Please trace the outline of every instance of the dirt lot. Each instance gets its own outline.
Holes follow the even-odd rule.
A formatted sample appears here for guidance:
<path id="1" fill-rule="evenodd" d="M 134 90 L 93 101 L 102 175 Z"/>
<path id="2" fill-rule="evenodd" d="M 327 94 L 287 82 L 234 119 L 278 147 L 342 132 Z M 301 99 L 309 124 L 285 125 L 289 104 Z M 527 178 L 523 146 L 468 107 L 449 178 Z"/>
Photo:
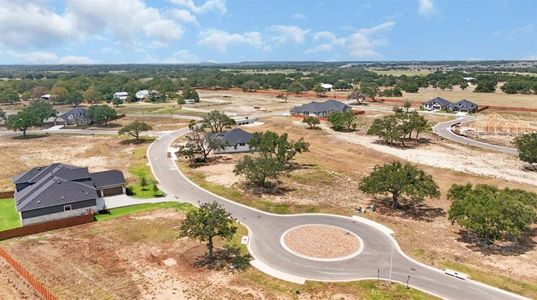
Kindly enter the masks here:
<path id="1" fill-rule="evenodd" d="M 369 282 L 334 284 L 308 283 L 304 285 L 294 285 L 271 278 L 253 269 L 237 273 L 229 273 L 222 271 L 214 271 L 193 267 L 194 262 L 205 250 L 205 245 L 194 241 L 178 238 L 178 229 L 185 214 L 174 209 L 162 209 L 28 237 L 14 239 L 0 243 L 4 247 L 60 299 L 264 299 L 380 299 L 396 298 L 401 299 L 431 299 L 416 291 L 408 290 L 398 284 L 390 287 Z M 7 299 L 18 299 L 20 296 L 12 297 L 8 295 Z M 0 269 L 0 276 L 8 270 Z"/>
<path id="2" fill-rule="evenodd" d="M 497 154 L 487 153 L 450 144 L 442 145 L 434 140 L 432 144 L 412 149 L 380 149 L 385 146 L 374 143 L 367 137 L 356 135 L 360 142 L 353 141 L 354 137 L 342 138 L 322 130 L 308 130 L 301 123 L 298 127 L 290 118 L 276 117 L 262 126 L 250 129 L 254 131 L 270 130 L 289 133 L 291 139 L 302 137 L 311 144 L 311 152 L 298 156 L 297 161 L 302 166 L 281 179 L 281 189 L 275 194 L 254 195 L 258 202 L 267 201 L 284 204 L 288 206 L 301 205 L 313 206 L 318 211 L 327 211 L 349 215 L 354 213 L 353 209 L 359 206 L 365 207 L 371 203 L 371 197 L 360 193 L 357 188 L 360 179 L 371 172 L 374 166 L 398 159 L 406 159 L 420 163 L 423 168 L 432 175 L 440 187 L 443 196 L 437 200 L 426 200 L 423 206 L 413 211 L 394 211 L 376 202 L 380 208 L 380 212 L 366 215 L 387 225 L 395 230 L 398 241 L 406 252 L 422 261 L 441 267 L 455 263 L 470 267 L 470 271 L 476 271 L 473 275 L 502 276 L 497 285 L 519 291 L 525 289 L 518 285 L 521 281 L 532 282 L 537 281 L 537 249 L 533 246 L 537 241 L 535 234 L 517 249 L 477 249 L 465 241 L 459 227 L 451 225 L 445 216 L 450 203 L 445 197 L 446 192 L 452 184 L 479 183 L 489 184 L 501 187 L 520 188 L 537 193 L 537 186 L 505 180 L 503 176 L 511 176 L 514 181 L 518 175 L 516 160 Z M 218 164 L 197 168 L 191 173 L 199 182 L 208 181 L 212 182 L 215 191 L 219 191 L 218 185 L 249 195 L 242 187 L 240 179 L 232 174 L 233 164 L 239 158 L 235 155 L 227 155 L 220 159 Z M 534 286 L 529 295 L 537 297 L 537 287 Z M 454 155 L 454 159 L 443 162 L 447 154 Z M 534 183 L 535 175 L 527 175 L 527 179 Z M 494 173 L 483 177 L 481 170 Z M 226 190 L 225 196 L 236 195 Z M 507 283 L 511 277 L 514 282 Z M 472 163 L 465 157 L 471 157 Z M 451 170 L 460 166 L 460 170 Z"/>
<path id="3" fill-rule="evenodd" d="M 81 166 L 87 166 L 92 171 L 99 171 L 111 169 L 117 169 L 123 171 L 126 177 L 130 176 L 128 170 L 131 165 L 145 159 L 134 153 L 144 151 L 148 144 L 131 145 L 121 143 L 127 138 L 96 136 L 86 136 L 52 135 L 25 139 L 6 137 L 0 137 L 0 150 L 2 154 L 0 158 L 0 190 L 12 190 L 11 177 L 30 168 L 55 162 L 61 162 Z"/>

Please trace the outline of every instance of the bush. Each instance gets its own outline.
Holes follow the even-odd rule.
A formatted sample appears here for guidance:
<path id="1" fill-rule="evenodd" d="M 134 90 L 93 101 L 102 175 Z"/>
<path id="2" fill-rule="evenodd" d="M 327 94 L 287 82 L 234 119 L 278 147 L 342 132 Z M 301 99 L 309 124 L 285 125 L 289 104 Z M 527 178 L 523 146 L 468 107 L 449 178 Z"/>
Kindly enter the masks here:
<path id="1" fill-rule="evenodd" d="M 135 194 L 132 187 L 131 186 L 127 186 L 126 189 L 126 195 L 132 196 L 135 195 Z"/>

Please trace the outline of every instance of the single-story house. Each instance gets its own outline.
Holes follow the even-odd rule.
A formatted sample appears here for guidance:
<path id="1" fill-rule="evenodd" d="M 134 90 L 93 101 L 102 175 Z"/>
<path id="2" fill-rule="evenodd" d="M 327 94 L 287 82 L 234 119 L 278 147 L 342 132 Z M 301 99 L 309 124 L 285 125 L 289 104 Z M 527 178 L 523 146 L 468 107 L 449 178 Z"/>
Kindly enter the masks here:
<path id="1" fill-rule="evenodd" d="M 64 113 L 57 117 L 54 121 L 54 125 L 58 124 L 71 125 L 87 125 L 91 124 L 91 121 L 88 116 L 88 111 L 85 109 L 80 107 L 76 107 Z"/>
<path id="2" fill-rule="evenodd" d="M 250 152 L 249 143 L 253 135 L 253 134 L 243 130 L 239 128 L 235 128 L 228 131 L 224 131 L 215 135 L 224 141 L 226 145 L 223 149 L 219 149 L 214 152 L 219 154 L 226 153 Z"/>
<path id="3" fill-rule="evenodd" d="M 478 105 L 466 99 L 463 99 L 455 103 L 453 103 L 445 99 L 437 97 L 431 100 L 424 103 L 422 105 L 423 108 L 430 111 L 442 110 L 450 112 L 460 112 L 475 113 L 478 109 Z"/>
<path id="4" fill-rule="evenodd" d="M 443 98 L 439 97 L 436 97 L 422 104 L 422 107 L 426 110 L 432 111 L 437 110 L 447 110 L 445 111 L 451 110 L 453 103 Z"/>
<path id="5" fill-rule="evenodd" d="M 328 92 L 332 91 L 333 87 L 333 85 L 332 84 L 322 83 L 319 85 L 327 92 Z"/>
<path id="6" fill-rule="evenodd" d="M 157 96 L 158 98 L 159 92 L 155 90 L 148 91 L 150 90 L 139 90 L 141 91 L 137 91 L 135 94 L 136 99 L 140 100 L 140 101 L 150 97 L 151 96 Z"/>
<path id="7" fill-rule="evenodd" d="M 186 104 L 190 105 L 195 104 L 195 100 L 193 99 L 185 99 L 184 102 L 184 104 Z"/>
<path id="8" fill-rule="evenodd" d="M 255 123 L 258 119 L 254 117 L 244 116 L 246 117 L 231 117 L 233 118 L 230 118 L 234 120 L 236 125 L 245 125 Z"/>
<path id="9" fill-rule="evenodd" d="M 328 100 L 323 102 L 315 102 L 315 101 L 295 107 L 291 109 L 291 115 L 306 116 L 326 117 L 332 113 L 337 112 L 341 112 L 352 111 L 351 106 L 336 100 Z"/>
<path id="10" fill-rule="evenodd" d="M 478 108 L 478 105 L 466 99 L 463 99 L 458 102 L 452 105 L 452 106 L 451 110 L 455 112 L 462 112 L 473 113 L 477 112 Z"/>
<path id="11" fill-rule="evenodd" d="M 113 95 L 114 98 L 116 98 L 120 99 L 124 101 L 126 101 L 128 97 L 128 92 L 115 92 Z"/>
<path id="12" fill-rule="evenodd" d="M 17 175 L 11 179 L 16 187 L 15 197 L 16 203 L 16 208 L 19 213 L 23 225 L 41 223 L 85 214 L 90 211 L 96 212 L 103 208 L 98 206 L 97 198 L 125 193 L 125 179 L 121 171 L 114 170 L 92 173 L 85 168 L 58 163 L 55 163 L 47 166 L 37 167 Z"/>

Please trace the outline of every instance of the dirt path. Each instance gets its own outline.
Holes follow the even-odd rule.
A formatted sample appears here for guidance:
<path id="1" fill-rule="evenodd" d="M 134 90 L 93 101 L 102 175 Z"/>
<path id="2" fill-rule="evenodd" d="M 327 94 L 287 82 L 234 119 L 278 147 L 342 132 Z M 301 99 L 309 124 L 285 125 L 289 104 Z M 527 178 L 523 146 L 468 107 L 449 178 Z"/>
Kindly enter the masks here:
<path id="1" fill-rule="evenodd" d="M 488 176 L 510 181 L 537 186 L 537 173 L 526 172 L 522 170 L 523 163 L 516 158 L 505 154 L 491 152 L 487 152 L 451 143 L 441 144 L 433 143 L 412 149 L 406 149 L 393 147 L 378 143 L 378 139 L 375 137 L 352 133 L 341 133 L 326 129 L 337 139 L 356 144 L 372 149 L 379 152 L 392 155 L 412 162 L 439 168 L 447 169 L 484 176 Z"/>

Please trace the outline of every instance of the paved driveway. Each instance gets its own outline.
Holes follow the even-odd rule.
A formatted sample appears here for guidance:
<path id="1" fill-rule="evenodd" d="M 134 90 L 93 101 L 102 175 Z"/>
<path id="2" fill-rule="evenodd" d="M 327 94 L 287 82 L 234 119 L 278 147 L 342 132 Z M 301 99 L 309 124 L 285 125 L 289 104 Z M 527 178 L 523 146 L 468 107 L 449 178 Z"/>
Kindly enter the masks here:
<path id="1" fill-rule="evenodd" d="M 99 209 L 103 208 L 103 205 L 106 205 L 106 208 L 110 209 L 115 208 L 136 205 L 140 204 L 153 203 L 157 203 L 173 201 L 178 201 L 175 199 L 171 200 L 167 197 L 162 197 L 147 199 L 140 199 L 136 198 L 123 194 L 121 195 L 111 196 L 97 199 L 97 205 Z"/>

